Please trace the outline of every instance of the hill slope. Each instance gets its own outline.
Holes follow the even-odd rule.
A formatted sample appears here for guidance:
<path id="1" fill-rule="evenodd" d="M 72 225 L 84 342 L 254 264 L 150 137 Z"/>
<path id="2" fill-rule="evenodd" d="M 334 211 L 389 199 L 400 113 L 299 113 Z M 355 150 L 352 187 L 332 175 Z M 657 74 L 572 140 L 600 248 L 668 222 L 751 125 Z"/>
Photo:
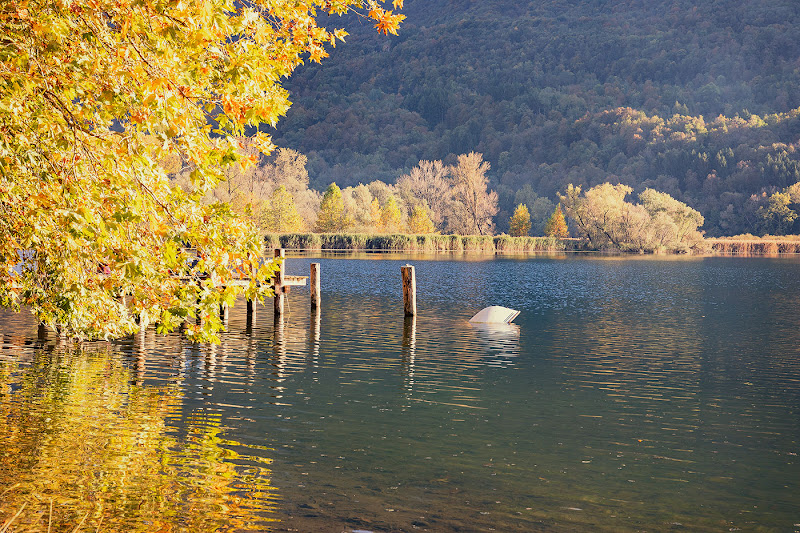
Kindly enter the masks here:
<path id="1" fill-rule="evenodd" d="M 664 191 L 702 211 L 706 219 L 709 235 L 755 231 L 754 217 L 763 195 L 800 181 L 798 144 L 800 95 L 800 5 L 791 0 L 720 0 L 697 3 L 686 0 L 557 0 L 532 2 L 501 0 L 406 0 L 406 19 L 399 37 L 378 37 L 370 25 L 357 20 L 344 21 L 351 36 L 322 63 L 305 65 L 286 83 L 295 104 L 276 131 L 276 143 L 308 154 L 312 184 L 321 189 L 333 180 L 343 186 L 380 179 L 391 182 L 422 159 L 451 161 L 458 154 L 478 150 L 492 165 L 491 178 L 501 197 L 500 229 L 513 207 L 515 193 L 528 183 L 537 194 L 552 198 L 569 183 L 591 185 L 606 181 L 627 183 L 639 191 L 648 186 Z"/>

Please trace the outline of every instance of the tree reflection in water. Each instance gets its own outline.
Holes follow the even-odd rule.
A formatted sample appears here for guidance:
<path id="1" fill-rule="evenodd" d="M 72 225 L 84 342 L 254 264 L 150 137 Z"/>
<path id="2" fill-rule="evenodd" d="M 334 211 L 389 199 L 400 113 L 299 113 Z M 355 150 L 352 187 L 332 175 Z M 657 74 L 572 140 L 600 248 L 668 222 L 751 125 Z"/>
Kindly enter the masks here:
<path id="1" fill-rule="evenodd" d="M 176 424 L 182 404 L 180 386 L 158 387 L 143 385 L 117 353 L 62 350 L 35 351 L 30 366 L 20 363 L 21 358 L 0 358 L 0 521 L 13 520 L 8 531 L 73 531 L 79 526 L 81 531 L 270 531 L 275 521 L 275 491 L 270 482 L 269 459 L 238 454 L 233 448 L 242 449 L 241 444 L 225 439 L 219 416 L 211 413 L 194 414 Z"/>

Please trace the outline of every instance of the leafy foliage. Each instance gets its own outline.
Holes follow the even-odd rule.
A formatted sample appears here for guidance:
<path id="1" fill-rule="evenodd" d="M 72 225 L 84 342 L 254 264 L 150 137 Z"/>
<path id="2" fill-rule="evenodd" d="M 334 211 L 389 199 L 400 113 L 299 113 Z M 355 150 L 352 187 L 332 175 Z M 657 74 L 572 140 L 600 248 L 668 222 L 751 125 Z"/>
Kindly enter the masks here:
<path id="1" fill-rule="evenodd" d="M 287 190 L 285 186 L 281 185 L 273 191 L 272 197 L 269 207 L 264 210 L 264 221 L 262 226 L 267 232 L 282 233 L 294 233 L 302 231 L 304 227 L 304 223 L 302 218 L 298 212 L 292 194 Z"/>
<path id="2" fill-rule="evenodd" d="M 598 249 L 618 249 L 626 251 L 652 252 L 657 251 L 684 252 L 702 248 L 703 238 L 697 227 L 703 224 L 703 217 L 696 211 L 666 194 L 648 189 L 639 195 L 640 204 L 626 203 L 625 198 L 632 190 L 628 185 L 604 183 L 587 190 L 583 195 L 580 186 L 569 185 L 565 194 L 560 197 L 569 217 L 574 221 L 580 233 L 588 239 L 592 247 Z"/>
<path id="3" fill-rule="evenodd" d="M 482 155 L 474 152 L 459 155 L 457 164 L 451 170 L 453 182 L 454 202 L 451 213 L 447 221 L 448 230 L 454 233 L 468 235 L 491 235 L 495 227 L 492 218 L 497 212 L 498 196 L 496 192 L 488 190 L 488 178 L 486 174 L 490 167 L 489 163 L 483 160 Z"/>
<path id="4" fill-rule="evenodd" d="M 531 227 L 531 218 L 527 206 L 524 204 L 518 204 L 511 218 L 509 225 L 509 234 L 516 237 L 521 236 L 526 236 L 529 234 Z"/>
<path id="5" fill-rule="evenodd" d="M 412 210 L 407 222 L 407 225 L 409 233 L 419 235 L 436 233 L 435 227 L 430 217 L 428 208 L 421 204 L 417 204 Z"/>
<path id="6" fill-rule="evenodd" d="M 550 236 L 560 238 L 565 238 L 569 237 L 569 230 L 563 213 L 561 209 L 560 203 L 553 212 L 548 220 L 544 230 L 546 236 Z"/>
<path id="7" fill-rule="evenodd" d="M 240 154 L 242 136 L 252 132 L 252 147 L 267 154 L 273 147 L 270 137 L 258 127 L 275 124 L 290 105 L 281 81 L 306 59 L 319 62 L 347 33 L 318 26 L 316 16 L 356 12 L 374 20 L 378 31 L 393 34 L 403 17 L 383 8 L 376 0 L 303 0 L 291 3 L 218 0 L 178 2 L 98 0 L 88 3 L 55 1 L 42 3 L 25 0 L 0 5 L 0 254 L 0 300 L 13 308 L 28 304 L 43 322 L 76 337 L 117 337 L 139 329 L 133 317 L 158 322 L 163 330 L 175 329 L 188 316 L 199 314 L 204 324 L 186 328 L 190 338 L 212 339 L 221 327 L 218 310 L 220 303 L 232 304 L 240 289 L 228 283 L 235 278 L 249 279 L 248 297 L 265 297 L 272 266 L 261 262 L 262 244 L 251 221 L 234 215 L 227 205 L 202 200 L 224 179 L 226 167 L 252 164 L 257 156 Z M 187 169 L 188 180 L 178 188 L 166 174 L 178 162 Z M 193 262 L 186 248 L 196 250 L 198 260 Z"/>
<path id="8" fill-rule="evenodd" d="M 378 226 L 381 232 L 386 233 L 395 233 L 400 232 L 403 228 L 403 215 L 395 199 L 394 195 L 390 195 L 379 211 Z"/>
<path id="9" fill-rule="evenodd" d="M 317 221 L 316 231 L 326 233 L 332 233 L 342 231 L 348 227 L 349 223 L 344 210 L 344 204 L 341 189 L 333 182 L 326 190 L 323 196 Z"/>

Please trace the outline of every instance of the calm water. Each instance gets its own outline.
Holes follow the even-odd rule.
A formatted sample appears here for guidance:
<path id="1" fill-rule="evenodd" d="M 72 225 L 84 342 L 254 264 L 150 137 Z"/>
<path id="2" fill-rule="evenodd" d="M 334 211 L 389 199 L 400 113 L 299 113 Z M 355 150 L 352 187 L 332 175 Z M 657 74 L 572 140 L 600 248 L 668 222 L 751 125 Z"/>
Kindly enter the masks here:
<path id="1" fill-rule="evenodd" d="M 392 531 L 798 531 L 800 522 L 800 259 L 543 257 L 530 259 L 454 260 L 384 256 L 289 258 L 288 274 L 307 274 L 310 261 L 322 263 L 323 312 L 310 314 L 307 288 L 293 290 L 284 322 L 275 324 L 270 307 L 259 308 L 254 328 L 247 329 L 242 304 L 233 309 L 228 333 L 219 347 L 190 345 L 175 335 L 95 344 L 83 350 L 58 346 L 53 337 L 38 340 L 36 324 L 26 315 L 0 314 L 0 520 L 13 518 L 12 531 L 17 531 L 219 531 L 383 532 Z M 487 305 L 503 305 L 523 311 L 513 326 L 493 329 L 468 325 L 471 315 Z M 399 267 L 408 261 L 417 267 L 419 317 L 403 319 Z"/>

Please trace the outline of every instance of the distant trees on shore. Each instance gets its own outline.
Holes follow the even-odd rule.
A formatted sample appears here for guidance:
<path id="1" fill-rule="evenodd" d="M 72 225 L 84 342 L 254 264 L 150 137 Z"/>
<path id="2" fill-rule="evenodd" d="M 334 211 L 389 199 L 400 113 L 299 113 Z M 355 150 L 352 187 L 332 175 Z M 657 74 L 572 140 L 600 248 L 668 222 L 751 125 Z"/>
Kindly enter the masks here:
<path id="1" fill-rule="evenodd" d="M 560 205 L 540 196 L 527 184 L 515 193 L 516 207 L 511 215 L 498 209 L 498 193 L 490 189 L 488 174 L 490 167 L 480 153 L 461 154 L 452 166 L 439 161 L 422 161 L 391 184 L 379 180 L 344 188 L 332 183 L 322 194 L 310 188 L 305 156 L 294 150 L 283 148 L 259 164 L 246 169 L 229 170 L 228 181 L 220 184 L 207 199 L 230 202 L 233 208 L 251 219 L 266 233 L 347 232 L 370 234 L 428 234 L 493 235 L 498 226 L 506 228 L 511 236 L 544 235 L 562 238 L 570 235 L 587 238 L 593 248 L 652 251 L 688 251 L 697 247 L 703 236 L 699 229 L 706 221 L 699 211 L 663 192 L 648 187 L 638 195 L 638 204 L 625 200 L 634 190 L 629 185 L 605 183 L 588 188 L 570 185 L 559 196 Z M 754 227 L 761 233 L 784 234 L 799 229 L 800 187 L 799 183 L 752 201 L 761 206 L 751 212 Z"/>
<path id="2" fill-rule="evenodd" d="M 698 229 L 705 221 L 700 213 L 665 193 L 647 189 L 639 194 L 640 203 L 636 204 L 625 201 L 626 196 L 632 192 L 632 187 L 620 184 L 605 183 L 588 189 L 584 194 L 580 186 L 569 185 L 565 194 L 559 195 L 569 217 L 573 220 L 580 235 L 588 239 L 592 249 L 617 249 L 625 251 L 658 252 L 688 252 L 699 248 L 703 241 L 703 235 Z"/>
<path id="3" fill-rule="evenodd" d="M 495 226 L 494 217 L 498 211 L 498 193 L 489 189 L 488 171 L 490 167 L 481 154 L 473 152 L 459 156 L 456 165 L 445 165 L 440 161 L 422 161 L 393 185 L 378 180 L 343 189 L 332 183 L 323 194 L 310 189 L 305 156 L 291 149 L 282 148 L 262 164 L 245 169 L 229 170 L 228 180 L 220 184 L 208 197 L 208 201 L 220 200 L 230 203 L 234 209 L 248 217 L 266 232 L 333 232 L 350 231 L 366 233 L 446 233 L 470 235 L 493 235 Z M 179 183 L 188 183 L 187 169 L 177 179 Z"/>

